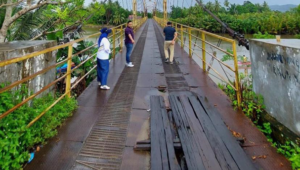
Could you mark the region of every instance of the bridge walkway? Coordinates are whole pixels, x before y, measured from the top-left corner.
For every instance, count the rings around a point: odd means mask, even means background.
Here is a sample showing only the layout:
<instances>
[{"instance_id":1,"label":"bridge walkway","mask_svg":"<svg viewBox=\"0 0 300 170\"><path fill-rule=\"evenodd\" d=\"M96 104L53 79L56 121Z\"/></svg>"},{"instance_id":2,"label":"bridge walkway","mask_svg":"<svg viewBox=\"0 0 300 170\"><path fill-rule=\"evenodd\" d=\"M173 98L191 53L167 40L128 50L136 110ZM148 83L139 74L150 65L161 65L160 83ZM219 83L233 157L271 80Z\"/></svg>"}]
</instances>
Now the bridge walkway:
<instances>
[{"instance_id":1,"label":"bridge walkway","mask_svg":"<svg viewBox=\"0 0 300 170\"><path fill-rule=\"evenodd\" d=\"M150 153L146 151L134 152L134 147L137 141L145 140L149 139L150 133L150 112L146 110L150 109L150 96L157 95L163 97L167 108L171 107L168 98L170 94L186 91L192 92L204 98L217 110L220 116L230 131L240 134L246 139L244 145L243 149L251 162L252 162L256 169L290 169L290 163L281 155L277 154L275 148L271 147L266 138L252 123L246 116L238 111L232 109L231 103L228 98L199 66L193 59L189 58L188 54L177 44L175 46L175 65L170 65L163 62L163 40L162 31L155 21L149 20L136 32L136 43L132 53L132 58L135 68L129 68L125 67L125 52L120 53L111 61L108 81L108 85L113 88L108 91L103 91L99 89L96 81L93 81L87 89L79 96L78 100L79 108L74 114L59 130L58 136L50 140L36 155L35 159L24 168L33 170L40 169L47 170L60 169L75 169L79 170L92 169L118 169L131 170L150 169ZM266 155L266 159L251 159L262 155Z\"/></svg>"}]
</instances>

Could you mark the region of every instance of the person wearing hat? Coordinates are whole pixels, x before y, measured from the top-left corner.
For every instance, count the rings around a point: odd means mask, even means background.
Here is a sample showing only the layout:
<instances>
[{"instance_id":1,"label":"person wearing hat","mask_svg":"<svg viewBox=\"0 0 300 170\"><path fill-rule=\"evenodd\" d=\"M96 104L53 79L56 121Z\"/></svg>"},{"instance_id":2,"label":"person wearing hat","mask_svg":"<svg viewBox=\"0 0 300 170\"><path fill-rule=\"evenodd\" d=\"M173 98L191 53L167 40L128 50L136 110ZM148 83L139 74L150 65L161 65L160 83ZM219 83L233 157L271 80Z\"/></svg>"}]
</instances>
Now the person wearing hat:
<instances>
[{"instance_id":1,"label":"person wearing hat","mask_svg":"<svg viewBox=\"0 0 300 170\"><path fill-rule=\"evenodd\" d=\"M163 31L165 36L164 48L165 56L165 62L168 63L173 64L174 50L175 41L177 37L177 33L175 29L175 28L172 27L172 23L171 22L167 22L167 27L165 27ZM170 50L170 54L169 56L169 51L167 50Z\"/></svg>"},{"instance_id":2,"label":"person wearing hat","mask_svg":"<svg viewBox=\"0 0 300 170\"><path fill-rule=\"evenodd\" d=\"M101 34L98 40L98 44L97 61L97 79L99 83L100 89L107 90L111 89L109 88L111 87L107 86L107 81L109 70L109 55L111 52L110 47L110 43L108 39L108 35L113 31L110 29L104 28L100 30Z\"/></svg>"}]
</instances>

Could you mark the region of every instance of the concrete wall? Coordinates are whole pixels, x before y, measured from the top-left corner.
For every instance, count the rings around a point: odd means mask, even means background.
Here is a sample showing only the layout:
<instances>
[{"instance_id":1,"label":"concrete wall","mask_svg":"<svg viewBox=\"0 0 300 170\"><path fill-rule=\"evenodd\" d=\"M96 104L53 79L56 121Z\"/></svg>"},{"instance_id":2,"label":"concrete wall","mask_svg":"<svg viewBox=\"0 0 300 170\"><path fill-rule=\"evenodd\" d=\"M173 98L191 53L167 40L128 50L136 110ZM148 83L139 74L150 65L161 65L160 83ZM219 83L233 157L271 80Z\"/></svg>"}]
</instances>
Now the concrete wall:
<instances>
[{"instance_id":1,"label":"concrete wall","mask_svg":"<svg viewBox=\"0 0 300 170\"><path fill-rule=\"evenodd\" d=\"M11 83L20 80L56 63L56 55L57 51L56 51L45 54L39 55L30 59L24 60L20 62L13 64L8 65L4 67L0 67L0 83ZM19 41L15 42L5 43L0 43L0 62L8 59L20 57L33 52L42 50L56 45L56 41ZM56 79L56 73L55 69L51 69L51 70L32 79L26 83L30 91L35 93ZM44 94L53 91L54 87L53 87L42 94Z\"/></svg>"},{"instance_id":2,"label":"concrete wall","mask_svg":"<svg viewBox=\"0 0 300 170\"><path fill-rule=\"evenodd\" d=\"M283 40L279 43L274 40L250 40L250 52L252 65L253 87L255 92L263 95L267 112L291 130L298 135L300 135L300 60L300 40Z\"/></svg>"}]
</instances>

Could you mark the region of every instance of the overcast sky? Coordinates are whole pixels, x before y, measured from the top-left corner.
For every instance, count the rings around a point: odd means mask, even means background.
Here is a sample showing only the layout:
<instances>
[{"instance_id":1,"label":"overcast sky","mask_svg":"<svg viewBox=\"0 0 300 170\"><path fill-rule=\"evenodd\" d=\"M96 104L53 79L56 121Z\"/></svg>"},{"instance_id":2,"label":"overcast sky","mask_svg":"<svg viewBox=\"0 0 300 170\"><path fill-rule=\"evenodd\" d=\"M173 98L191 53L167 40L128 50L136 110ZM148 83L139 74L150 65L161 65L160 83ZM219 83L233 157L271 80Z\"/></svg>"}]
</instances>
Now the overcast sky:
<instances>
[{"instance_id":1,"label":"overcast sky","mask_svg":"<svg viewBox=\"0 0 300 170\"><path fill-rule=\"evenodd\" d=\"M266 2L270 5L276 5L293 4L298 5L300 4L300 0L266 0ZM195 0L172 0L168 0L171 4L172 6L173 2L176 7L177 1L182 7L182 2L184 1L184 6L190 6L191 3L195 4ZM130 9L132 8L132 0L118 0L122 7L123 6ZM152 10L153 2L158 1L156 0L146 0L148 5L148 9L151 8ZM241 4L246 0L229 0L230 3L234 3ZM264 1L262 0L250 0L250 2L255 3L261 3ZM91 4L92 0L85 0L85 5ZM214 2L214 0L204 0L205 3L210 2L208 1ZM219 0L219 2L223 5L224 0ZM142 2L142 0L138 0L136 1ZM97 0L98 2L104 0ZM164 1L162 0L157 0L160 1ZM117 1L117 0L113 0L113 1Z\"/></svg>"}]
</instances>

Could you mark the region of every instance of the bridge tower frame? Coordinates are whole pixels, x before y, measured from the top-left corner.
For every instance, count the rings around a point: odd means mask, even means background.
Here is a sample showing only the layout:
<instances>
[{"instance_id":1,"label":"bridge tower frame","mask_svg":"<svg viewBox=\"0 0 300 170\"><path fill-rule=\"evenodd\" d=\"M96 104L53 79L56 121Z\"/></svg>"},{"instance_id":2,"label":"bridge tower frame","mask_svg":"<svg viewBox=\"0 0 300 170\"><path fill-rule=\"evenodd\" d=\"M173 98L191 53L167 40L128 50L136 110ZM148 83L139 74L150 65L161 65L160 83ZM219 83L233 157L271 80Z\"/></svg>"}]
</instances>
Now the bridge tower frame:
<instances>
[{"instance_id":1,"label":"bridge tower frame","mask_svg":"<svg viewBox=\"0 0 300 170\"><path fill-rule=\"evenodd\" d=\"M164 0L163 3L163 9L164 19L163 17L164 20L164 24L166 24L167 20L167 0Z\"/></svg>"},{"instance_id":2,"label":"bridge tower frame","mask_svg":"<svg viewBox=\"0 0 300 170\"><path fill-rule=\"evenodd\" d=\"M136 26L137 25L136 21L137 17L137 0L134 0L132 1L133 5L133 25Z\"/></svg>"},{"instance_id":3,"label":"bridge tower frame","mask_svg":"<svg viewBox=\"0 0 300 170\"><path fill-rule=\"evenodd\" d=\"M145 13L147 13L146 0L143 1L144 7L144 16L145 18L147 14Z\"/></svg>"}]
</instances>

